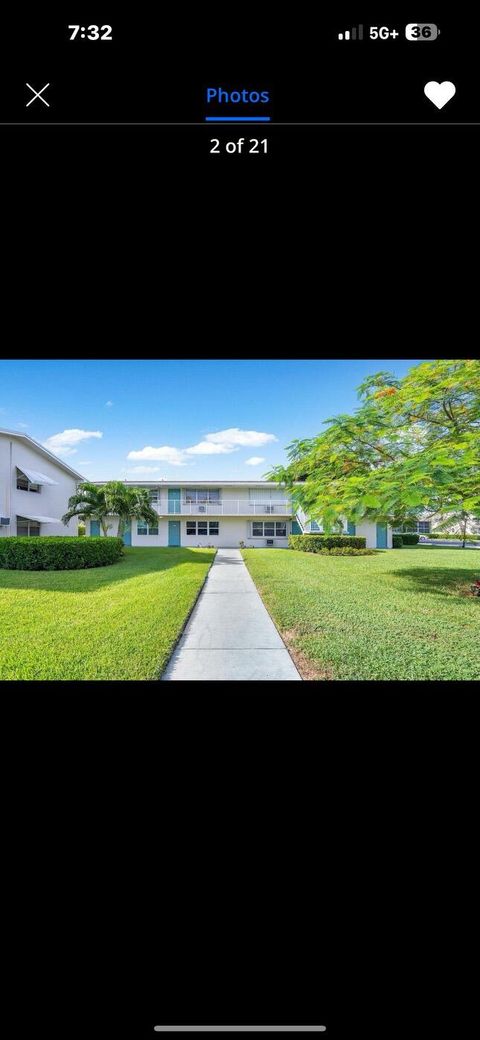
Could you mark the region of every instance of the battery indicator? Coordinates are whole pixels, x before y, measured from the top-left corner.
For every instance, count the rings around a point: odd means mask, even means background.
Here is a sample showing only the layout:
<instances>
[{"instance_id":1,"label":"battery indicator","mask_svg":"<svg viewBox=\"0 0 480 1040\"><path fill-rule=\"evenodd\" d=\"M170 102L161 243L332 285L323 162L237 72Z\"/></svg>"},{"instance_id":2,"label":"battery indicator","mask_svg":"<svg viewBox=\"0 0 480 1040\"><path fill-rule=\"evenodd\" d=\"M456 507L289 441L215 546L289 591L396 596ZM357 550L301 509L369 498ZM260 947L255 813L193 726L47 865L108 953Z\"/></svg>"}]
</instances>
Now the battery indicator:
<instances>
[{"instance_id":1,"label":"battery indicator","mask_svg":"<svg viewBox=\"0 0 480 1040\"><path fill-rule=\"evenodd\" d=\"M410 23L406 25L405 31L406 39L413 42L433 40L437 39L440 32L437 25L430 23Z\"/></svg>"}]
</instances>

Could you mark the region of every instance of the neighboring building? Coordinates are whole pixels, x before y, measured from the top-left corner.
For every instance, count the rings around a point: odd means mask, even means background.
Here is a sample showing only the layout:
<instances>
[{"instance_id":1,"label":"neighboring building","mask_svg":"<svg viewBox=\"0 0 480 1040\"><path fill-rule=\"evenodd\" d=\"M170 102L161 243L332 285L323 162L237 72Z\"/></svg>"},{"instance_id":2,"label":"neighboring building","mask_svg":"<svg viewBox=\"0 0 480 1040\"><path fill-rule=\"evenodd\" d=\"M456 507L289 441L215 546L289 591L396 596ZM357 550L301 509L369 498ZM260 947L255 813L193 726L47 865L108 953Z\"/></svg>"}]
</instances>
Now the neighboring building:
<instances>
[{"instance_id":1,"label":"neighboring building","mask_svg":"<svg viewBox=\"0 0 480 1040\"><path fill-rule=\"evenodd\" d=\"M264 547L287 548L289 534L310 530L310 526L301 513L296 513L284 489L271 481L224 481L220 483L211 481L181 482L176 481L146 482L125 482L127 486L148 487L152 506L158 515L158 521L151 527L136 519L128 526L124 536L125 544L133 546L192 546L237 547L242 540L246 547ZM358 526L355 533L366 538L367 547L392 548L391 531L386 524L364 523ZM99 522L87 522L86 534L93 535L101 534ZM116 535L118 528L118 519L111 516L109 535ZM352 533L351 524L348 531L345 523L345 533Z\"/></svg>"},{"instance_id":2,"label":"neighboring building","mask_svg":"<svg viewBox=\"0 0 480 1040\"><path fill-rule=\"evenodd\" d=\"M355 524L343 518L343 531L339 533L366 538L366 548L392 548L392 527L386 523L380 522L376 523L371 521ZM300 509L293 522L294 528L291 533L323 533L322 525L313 520L309 520Z\"/></svg>"},{"instance_id":3,"label":"neighboring building","mask_svg":"<svg viewBox=\"0 0 480 1040\"><path fill-rule=\"evenodd\" d=\"M0 429L0 536L77 535L78 519L74 518L66 527L60 519L66 511L69 497L74 494L78 483L85 478L26 434L15 431Z\"/></svg>"},{"instance_id":4,"label":"neighboring building","mask_svg":"<svg viewBox=\"0 0 480 1040\"><path fill-rule=\"evenodd\" d=\"M431 532L433 524L431 520L418 520L418 521L406 523L393 529L393 533L397 534L410 533L416 533L422 536L428 536Z\"/></svg>"}]
</instances>

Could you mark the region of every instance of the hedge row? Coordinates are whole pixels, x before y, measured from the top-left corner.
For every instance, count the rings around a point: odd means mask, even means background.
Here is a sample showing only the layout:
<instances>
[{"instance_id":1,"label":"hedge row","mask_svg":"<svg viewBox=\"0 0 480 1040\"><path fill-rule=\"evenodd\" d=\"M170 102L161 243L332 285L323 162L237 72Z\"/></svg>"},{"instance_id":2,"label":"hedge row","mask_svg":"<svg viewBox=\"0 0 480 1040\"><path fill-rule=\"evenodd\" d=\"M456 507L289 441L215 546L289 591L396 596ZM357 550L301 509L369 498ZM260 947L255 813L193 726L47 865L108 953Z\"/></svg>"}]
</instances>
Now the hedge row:
<instances>
[{"instance_id":1,"label":"hedge row","mask_svg":"<svg viewBox=\"0 0 480 1040\"><path fill-rule=\"evenodd\" d=\"M24 570L69 570L89 568L109 565L118 561L124 551L122 538L108 537L40 536L38 537L5 537L0 539L0 568Z\"/></svg>"},{"instance_id":2,"label":"hedge row","mask_svg":"<svg viewBox=\"0 0 480 1040\"><path fill-rule=\"evenodd\" d=\"M459 534L433 532L426 537L433 539L452 540L458 540L463 541L463 536ZM466 535L465 541L473 542L480 541L480 534L476 535Z\"/></svg>"},{"instance_id":3,"label":"hedge row","mask_svg":"<svg viewBox=\"0 0 480 1040\"><path fill-rule=\"evenodd\" d=\"M295 550L316 553L321 552L322 549L329 549L349 547L359 549L364 549L366 545L366 539L362 537L343 535L332 536L319 534L306 534L302 535L289 535L289 547Z\"/></svg>"},{"instance_id":4,"label":"hedge row","mask_svg":"<svg viewBox=\"0 0 480 1040\"><path fill-rule=\"evenodd\" d=\"M414 545L418 544L419 540L419 534L409 533L402 533L401 537L402 539L403 545Z\"/></svg>"},{"instance_id":5,"label":"hedge row","mask_svg":"<svg viewBox=\"0 0 480 1040\"><path fill-rule=\"evenodd\" d=\"M403 536L399 534L393 534L392 537L392 546L395 550L397 548L402 548L403 544Z\"/></svg>"}]
</instances>

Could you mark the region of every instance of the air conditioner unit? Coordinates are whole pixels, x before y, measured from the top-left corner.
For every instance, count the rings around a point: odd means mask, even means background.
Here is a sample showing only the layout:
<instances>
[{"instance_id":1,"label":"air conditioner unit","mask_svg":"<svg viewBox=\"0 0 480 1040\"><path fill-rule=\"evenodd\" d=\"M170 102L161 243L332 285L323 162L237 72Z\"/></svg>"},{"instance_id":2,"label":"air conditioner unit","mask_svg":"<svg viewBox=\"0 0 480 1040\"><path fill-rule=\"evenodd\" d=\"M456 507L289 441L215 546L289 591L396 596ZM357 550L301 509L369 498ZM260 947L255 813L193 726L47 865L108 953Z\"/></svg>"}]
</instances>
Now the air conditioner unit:
<instances>
[{"instance_id":1,"label":"air conditioner unit","mask_svg":"<svg viewBox=\"0 0 480 1040\"><path fill-rule=\"evenodd\" d=\"M198 511L201 512L206 512L206 506L204 505L199 505L198 507Z\"/></svg>"},{"instance_id":2,"label":"air conditioner unit","mask_svg":"<svg viewBox=\"0 0 480 1040\"><path fill-rule=\"evenodd\" d=\"M6 517L0 517L0 526L9 526L10 524L10 518Z\"/></svg>"},{"instance_id":3,"label":"air conditioner unit","mask_svg":"<svg viewBox=\"0 0 480 1040\"><path fill-rule=\"evenodd\" d=\"M267 547L269 546L273 546L274 544L274 540L272 539L267 539L266 542Z\"/></svg>"},{"instance_id":4,"label":"air conditioner unit","mask_svg":"<svg viewBox=\"0 0 480 1040\"><path fill-rule=\"evenodd\" d=\"M272 505L267 505L266 504L265 509L266 514L273 514L274 512L274 506Z\"/></svg>"}]
</instances>

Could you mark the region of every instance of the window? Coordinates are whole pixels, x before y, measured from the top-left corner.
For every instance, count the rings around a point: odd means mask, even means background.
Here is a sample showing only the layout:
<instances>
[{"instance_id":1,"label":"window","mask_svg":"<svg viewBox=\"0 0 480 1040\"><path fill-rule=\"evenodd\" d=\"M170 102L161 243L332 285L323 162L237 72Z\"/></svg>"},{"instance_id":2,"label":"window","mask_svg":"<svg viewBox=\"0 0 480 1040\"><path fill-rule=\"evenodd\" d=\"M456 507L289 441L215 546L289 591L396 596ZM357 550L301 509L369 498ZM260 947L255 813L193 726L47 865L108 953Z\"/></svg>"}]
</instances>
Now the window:
<instances>
[{"instance_id":1,"label":"window","mask_svg":"<svg viewBox=\"0 0 480 1040\"><path fill-rule=\"evenodd\" d=\"M151 526L146 523L142 521L137 521L137 534L141 536L148 536L146 535L154 536L158 535L158 525L153 525Z\"/></svg>"},{"instance_id":2,"label":"window","mask_svg":"<svg viewBox=\"0 0 480 1040\"><path fill-rule=\"evenodd\" d=\"M421 534L429 534L430 532L430 521L419 521L418 524L418 533Z\"/></svg>"},{"instance_id":3,"label":"window","mask_svg":"<svg viewBox=\"0 0 480 1040\"><path fill-rule=\"evenodd\" d=\"M17 479L16 484L17 490L22 490L40 493L40 485L31 483L24 473L17 468Z\"/></svg>"},{"instance_id":4,"label":"window","mask_svg":"<svg viewBox=\"0 0 480 1040\"><path fill-rule=\"evenodd\" d=\"M218 536L219 534L219 522L214 522L210 521L209 524L209 535L212 536Z\"/></svg>"},{"instance_id":5,"label":"window","mask_svg":"<svg viewBox=\"0 0 480 1040\"><path fill-rule=\"evenodd\" d=\"M151 504L158 504L159 496L159 490L157 489L151 489L149 492L149 499Z\"/></svg>"},{"instance_id":6,"label":"window","mask_svg":"<svg viewBox=\"0 0 480 1040\"><path fill-rule=\"evenodd\" d=\"M206 521L202 521L197 523L197 532L199 536L206 536L208 532L208 525Z\"/></svg>"},{"instance_id":7,"label":"window","mask_svg":"<svg viewBox=\"0 0 480 1040\"><path fill-rule=\"evenodd\" d=\"M278 522L268 521L264 522L258 521L252 521L252 537L263 537L267 538L278 537L286 537L287 533L287 524L283 521L276 521Z\"/></svg>"},{"instance_id":8,"label":"window","mask_svg":"<svg viewBox=\"0 0 480 1040\"><path fill-rule=\"evenodd\" d=\"M185 503L220 503L220 489L185 489Z\"/></svg>"},{"instance_id":9,"label":"window","mask_svg":"<svg viewBox=\"0 0 480 1040\"><path fill-rule=\"evenodd\" d=\"M214 535L219 535L219 523L217 522L197 521L186 521L186 535L193 537L197 535L202 536L206 536L207 534Z\"/></svg>"},{"instance_id":10,"label":"window","mask_svg":"<svg viewBox=\"0 0 480 1040\"><path fill-rule=\"evenodd\" d=\"M196 536L196 522L194 521L187 521L186 526L186 532L187 536Z\"/></svg>"},{"instance_id":11,"label":"window","mask_svg":"<svg viewBox=\"0 0 480 1040\"><path fill-rule=\"evenodd\" d=\"M315 533L320 532L320 527L317 521L313 520L310 523L310 527L311 533Z\"/></svg>"},{"instance_id":12,"label":"window","mask_svg":"<svg viewBox=\"0 0 480 1040\"><path fill-rule=\"evenodd\" d=\"M40 536L40 524L36 521L32 521L23 517L17 516L17 536L22 536L29 537Z\"/></svg>"}]
</instances>

